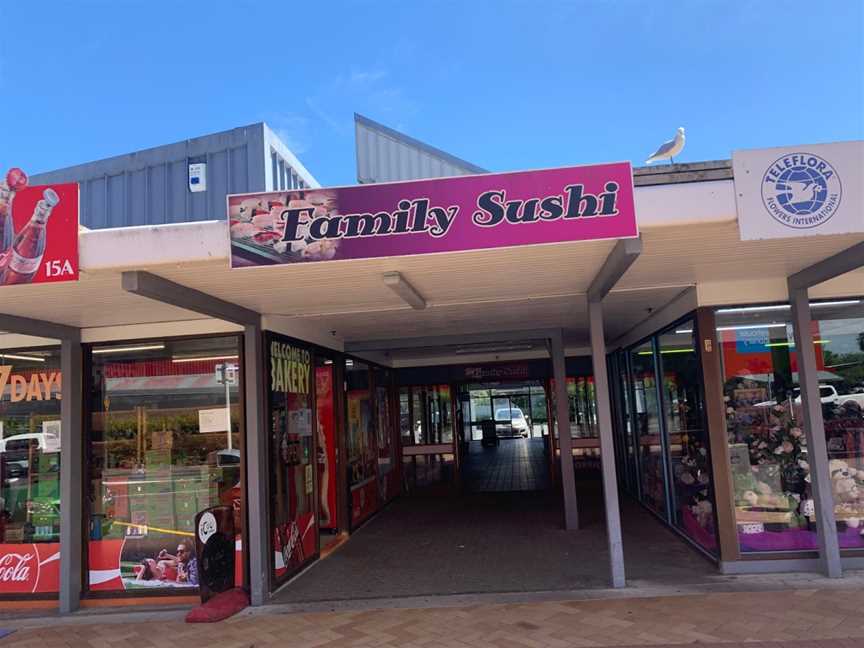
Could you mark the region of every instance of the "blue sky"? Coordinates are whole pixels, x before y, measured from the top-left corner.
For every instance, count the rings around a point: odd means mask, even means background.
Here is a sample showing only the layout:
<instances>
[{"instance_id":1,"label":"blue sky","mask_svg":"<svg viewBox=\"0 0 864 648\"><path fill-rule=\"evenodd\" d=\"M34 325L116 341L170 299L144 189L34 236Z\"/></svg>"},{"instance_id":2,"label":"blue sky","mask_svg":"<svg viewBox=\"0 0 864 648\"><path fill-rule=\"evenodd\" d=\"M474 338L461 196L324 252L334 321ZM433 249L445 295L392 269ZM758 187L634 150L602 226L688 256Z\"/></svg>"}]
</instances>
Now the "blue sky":
<instances>
[{"instance_id":1,"label":"blue sky","mask_svg":"<svg viewBox=\"0 0 864 648\"><path fill-rule=\"evenodd\" d=\"M728 158L734 149L864 138L864 3L859 0L748 2L734 0L547 2L536 1L384 2L157 2L79 0L75 2L2 2L0 50L0 170L15 164L35 173L265 120L279 132L323 185L355 182L353 112L358 112L493 171L630 159L639 164L679 126L687 127L687 147L678 162Z\"/></svg>"}]
</instances>

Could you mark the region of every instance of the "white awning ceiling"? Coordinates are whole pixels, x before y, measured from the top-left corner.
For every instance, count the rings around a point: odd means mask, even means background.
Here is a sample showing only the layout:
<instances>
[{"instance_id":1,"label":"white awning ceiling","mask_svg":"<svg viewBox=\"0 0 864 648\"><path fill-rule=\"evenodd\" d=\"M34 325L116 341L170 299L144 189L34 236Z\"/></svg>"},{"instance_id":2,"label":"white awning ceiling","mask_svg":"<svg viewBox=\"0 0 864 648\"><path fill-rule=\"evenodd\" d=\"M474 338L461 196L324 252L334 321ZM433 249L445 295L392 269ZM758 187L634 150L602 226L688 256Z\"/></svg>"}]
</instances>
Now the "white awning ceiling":
<instances>
[{"instance_id":1,"label":"white awning ceiling","mask_svg":"<svg viewBox=\"0 0 864 648\"><path fill-rule=\"evenodd\" d=\"M140 325L124 333L112 332L113 339L137 339L166 333L154 333L158 323L201 320L201 315L123 292L119 275L126 269L143 270L261 313L299 337L340 348L343 341L563 327L569 348L587 346L585 292L612 248L615 241L578 242L467 252L231 270L228 266L228 233L224 221L81 232L81 278L80 282L2 287L3 312L85 328L84 339L96 340L107 327ZM697 287L700 303L742 303L785 299L785 277L864 239L862 234L753 242L739 241L730 181L637 188L637 207L644 246L642 254L606 299L606 338L614 341L687 290ZM383 273L399 271L428 303L426 310L413 310L382 282ZM813 289L814 296L864 295L864 270Z\"/></svg>"}]
</instances>

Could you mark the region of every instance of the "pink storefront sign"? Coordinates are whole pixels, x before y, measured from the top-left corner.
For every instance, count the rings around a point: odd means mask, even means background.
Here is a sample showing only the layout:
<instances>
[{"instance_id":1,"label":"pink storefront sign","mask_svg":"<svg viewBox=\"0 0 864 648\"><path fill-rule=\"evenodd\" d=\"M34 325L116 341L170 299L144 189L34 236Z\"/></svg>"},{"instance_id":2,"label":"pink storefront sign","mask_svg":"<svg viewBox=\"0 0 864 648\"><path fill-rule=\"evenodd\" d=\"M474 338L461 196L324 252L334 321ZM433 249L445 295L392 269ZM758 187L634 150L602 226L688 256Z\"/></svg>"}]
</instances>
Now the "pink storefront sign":
<instances>
[{"instance_id":1,"label":"pink storefront sign","mask_svg":"<svg viewBox=\"0 0 864 648\"><path fill-rule=\"evenodd\" d=\"M631 238L638 236L631 165L626 162L543 170L318 189L235 195L228 196L232 268L319 261L375 258L593 240Z\"/></svg>"}]
</instances>

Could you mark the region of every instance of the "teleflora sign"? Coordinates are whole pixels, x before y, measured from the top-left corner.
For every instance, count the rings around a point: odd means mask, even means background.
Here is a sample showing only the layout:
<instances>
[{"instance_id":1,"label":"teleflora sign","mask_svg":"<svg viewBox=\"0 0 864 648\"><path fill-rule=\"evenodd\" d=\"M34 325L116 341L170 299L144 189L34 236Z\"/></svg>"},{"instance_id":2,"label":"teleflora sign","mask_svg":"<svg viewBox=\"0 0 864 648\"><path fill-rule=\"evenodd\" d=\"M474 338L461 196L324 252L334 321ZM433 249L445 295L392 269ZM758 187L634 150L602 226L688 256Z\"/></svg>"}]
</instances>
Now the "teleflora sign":
<instances>
[{"instance_id":1,"label":"teleflora sign","mask_svg":"<svg viewBox=\"0 0 864 648\"><path fill-rule=\"evenodd\" d=\"M46 186L28 186L27 174L14 167L0 179L0 285L59 282L78 280L78 245L79 203L78 184L69 183Z\"/></svg>"},{"instance_id":2,"label":"teleflora sign","mask_svg":"<svg viewBox=\"0 0 864 648\"><path fill-rule=\"evenodd\" d=\"M546 170L456 177L440 179L228 196L232 268L314 261L369 258L483 249L522 245L637 237L638 233L634 206L632 172L629 162Z\"/></svg>"},{"instance_id":3,"label":"teleflora sign","mask_svg":"<svg viewBox=\"0 0 864 648\"><path fill-rule=\"evenodd\" d=\"M733 153L733 169L740 236L744 240L750 240L864 232L864 191L861 180L864 176L864 141L741 151Z\"/></svg>"}]
</instances>

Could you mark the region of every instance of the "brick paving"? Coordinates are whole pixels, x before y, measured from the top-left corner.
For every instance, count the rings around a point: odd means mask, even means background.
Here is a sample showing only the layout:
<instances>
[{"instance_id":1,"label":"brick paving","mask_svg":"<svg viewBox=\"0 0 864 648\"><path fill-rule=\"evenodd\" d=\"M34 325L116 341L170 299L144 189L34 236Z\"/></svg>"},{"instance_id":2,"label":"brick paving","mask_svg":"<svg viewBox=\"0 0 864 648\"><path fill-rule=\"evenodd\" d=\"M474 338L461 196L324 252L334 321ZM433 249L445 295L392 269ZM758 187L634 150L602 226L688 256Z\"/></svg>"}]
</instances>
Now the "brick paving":
<instances>
[{"instance_id":1,"label":"brick paving","mask_svg":"<svg viewBox=\"0 0 864 648\"><path fill-rule=\"evenodd\" d=\"M1 626L21 628L13 635L0 641L0 648L165 648L169 647L198 648L340 647L345 646L491 648L561 648L573 646L661 646L699 643L701 648L739 646L773 648L864 648L864 589L815 589L805 590L694 594L674 596L447 607L415 609L383 609L287 614L274 607L245 613L218 624L184 625L181 611L115 616L103 613L98 624L91 615L43 620L6 620Z\"/></svg>"}]
</instances>

